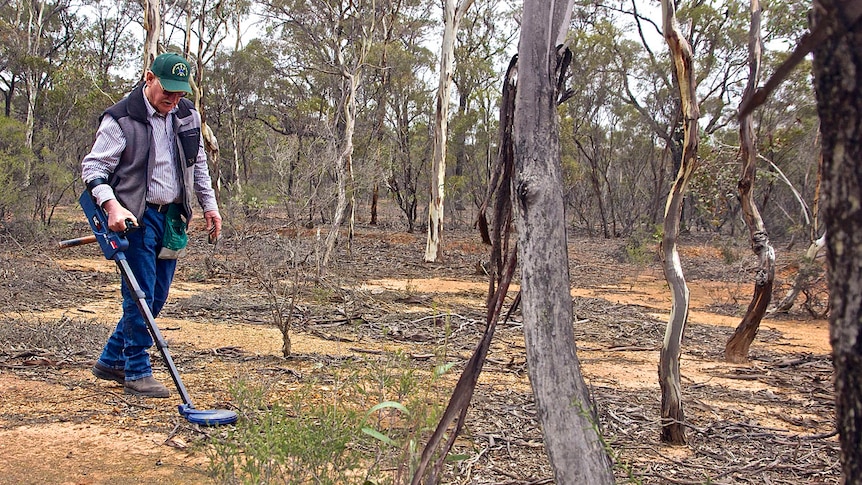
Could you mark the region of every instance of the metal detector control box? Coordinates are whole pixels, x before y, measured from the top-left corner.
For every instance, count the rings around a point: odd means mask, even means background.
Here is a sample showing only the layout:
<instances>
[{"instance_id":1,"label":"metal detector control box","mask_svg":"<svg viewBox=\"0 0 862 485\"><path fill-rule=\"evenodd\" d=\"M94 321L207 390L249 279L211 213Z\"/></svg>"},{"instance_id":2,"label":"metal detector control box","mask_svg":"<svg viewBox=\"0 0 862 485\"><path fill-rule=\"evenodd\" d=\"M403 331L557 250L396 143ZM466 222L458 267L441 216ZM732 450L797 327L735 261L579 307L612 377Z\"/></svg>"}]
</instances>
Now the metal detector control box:
<instances>
[{"instance_id":1,"label":"metal detector control box","mask_svg":"<svg viewBox=\"0 0 862 485\"><path fill-rule=\"evenodd\" d=\"M84 191L79 198L79 202L86 216L98 243L107 260L113 260L117 253L122 252L128 249L129 243L127 239L121 235L109 229L107 217L103 210L97 205L88 191Z\"/></svg>"}]
</instances>

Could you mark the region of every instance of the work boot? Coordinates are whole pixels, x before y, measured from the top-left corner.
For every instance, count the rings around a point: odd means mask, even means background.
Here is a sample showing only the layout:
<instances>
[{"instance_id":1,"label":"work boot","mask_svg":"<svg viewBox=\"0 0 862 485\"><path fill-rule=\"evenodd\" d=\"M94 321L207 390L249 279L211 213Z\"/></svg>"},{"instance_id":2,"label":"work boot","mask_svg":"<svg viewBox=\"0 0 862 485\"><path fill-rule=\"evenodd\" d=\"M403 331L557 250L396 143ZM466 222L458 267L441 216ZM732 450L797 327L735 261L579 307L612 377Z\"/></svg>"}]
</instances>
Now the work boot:
<instances>
[{"instance_id":1,"label":"work boot","mask_svg":"<svg viewBox=\"0 0 862 485\"><path fill-rule=\"evenodd\" d=\"M91 370L93 375L100 379L112 381L122 384L125 384L125 372L121 369L115 369L105 366L98 362L97 361Z\"/></svg>"},{"instance_id":2,"label":"work boot","mask_svg":"<svg viewBox=\"0 0 862 485\"><path fill-rule=\"evenodd\" d=\"M139 396L157 398L166 398L170 396L169 390L151 376L148 376L143 378L135 380L126 380L124 386L124 393Z\"/></svg>"}]
</instances>

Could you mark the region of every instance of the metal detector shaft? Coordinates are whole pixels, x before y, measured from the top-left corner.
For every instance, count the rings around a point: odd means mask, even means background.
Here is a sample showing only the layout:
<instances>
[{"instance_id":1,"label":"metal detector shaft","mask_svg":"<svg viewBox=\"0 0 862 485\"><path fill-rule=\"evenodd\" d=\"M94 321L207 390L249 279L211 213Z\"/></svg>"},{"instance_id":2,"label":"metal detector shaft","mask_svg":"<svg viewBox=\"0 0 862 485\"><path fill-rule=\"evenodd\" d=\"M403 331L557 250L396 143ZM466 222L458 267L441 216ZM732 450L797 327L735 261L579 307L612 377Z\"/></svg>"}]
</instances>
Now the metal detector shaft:
<instances>
[{"instance_id":1,"label":"metal detector shaft","mask_svg":"<svg viewBox=\"0 0 862 485\"><path fill-rule=\"evenodd\" d=\"M129 287L135 296L137 305L141 314L143 317L159 351L169 370L169 373L179 393L184 404L194 407L171 356L168 346L155 322L155 319L146 301L146 297L144 292L139 285L125 257L124 253L119 252L113 257Z\"/></svg>"}]
</instances>

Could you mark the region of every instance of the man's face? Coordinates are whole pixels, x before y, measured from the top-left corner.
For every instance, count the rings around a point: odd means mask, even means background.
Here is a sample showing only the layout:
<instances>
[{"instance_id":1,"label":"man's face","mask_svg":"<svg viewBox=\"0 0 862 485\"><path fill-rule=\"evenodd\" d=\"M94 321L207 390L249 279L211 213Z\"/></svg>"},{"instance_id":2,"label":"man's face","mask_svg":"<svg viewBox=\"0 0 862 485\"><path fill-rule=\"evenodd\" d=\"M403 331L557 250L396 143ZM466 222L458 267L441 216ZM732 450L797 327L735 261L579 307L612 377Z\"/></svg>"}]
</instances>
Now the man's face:
<instances>
[{"instance_id":1,"label":"man's face","mask_svg":"<svg viewBox=\"0 0 862 485\"><path fill-rule=\"evenodd\" d=\"M164 90L158 78L150 70L145 75L146 87L145 94L150 103L160 114L165 115L177 106L181 98L185 96L186 92L170 92Z\"/></svg>"}]
</instances>

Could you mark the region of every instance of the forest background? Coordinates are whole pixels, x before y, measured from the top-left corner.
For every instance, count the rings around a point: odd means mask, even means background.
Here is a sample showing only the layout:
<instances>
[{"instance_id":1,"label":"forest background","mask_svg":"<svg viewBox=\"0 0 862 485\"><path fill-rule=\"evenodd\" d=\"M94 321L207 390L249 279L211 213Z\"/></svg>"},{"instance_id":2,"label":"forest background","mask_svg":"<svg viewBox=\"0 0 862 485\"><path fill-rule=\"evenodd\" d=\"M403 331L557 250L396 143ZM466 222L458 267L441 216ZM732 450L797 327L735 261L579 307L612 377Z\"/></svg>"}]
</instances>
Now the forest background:
<instances>
[{"instance_id":1,"label":"forest background","mask_svg":"<svg viewBox=\"0 0 862 485\"><path fill-rule=\"evenodd\" d=\"M284 210L297 225L330 224L336 217L340 157L346 141L344 82L355 86L355 122L348 188L357 218L371 222L377 197L390 197L400 209L400 219L379 221L411 232L425 229L433 155L439 43L443 27L438 2L276 2L169 2L162 6L164 27L158 42L166 49L185 53L195 66L196 102L213 136L207 145L220 203L247 214L274 209ZM669 186L675 177L683 143L678 99L656 4L586 2L576 5L569 38L573 61L565 74L571 97L559 107L565 202L570 226L589 235L649 239L658 234ZM72 203L82 189L79 162L91 147L100 112L130 91L142 73L143 11L138 2L63 2L3 2L0 29L0 89L4 98L0 150L0 224L35 229L50 225L56 206ZM689 37L697 65L698 99L701 106L699 164L685 202L683 228L732 235L743 233L736 187L740 171L736 109L747 78L748 4L741 2L682 2L677 15ZM472 224L486 194L491 164L496 160L502 71L516 50L518 6L482 0L467 9L457 33L445 166L446 221L453 226ZM755 115L757 150L763 160L755 197L771 237L807 240L813 237L818 145L818 124L810 78L810 63L804 62ZM764 4L764 79L806 30L806 2L775 1Z\"/></svg>"}]
</instances>

